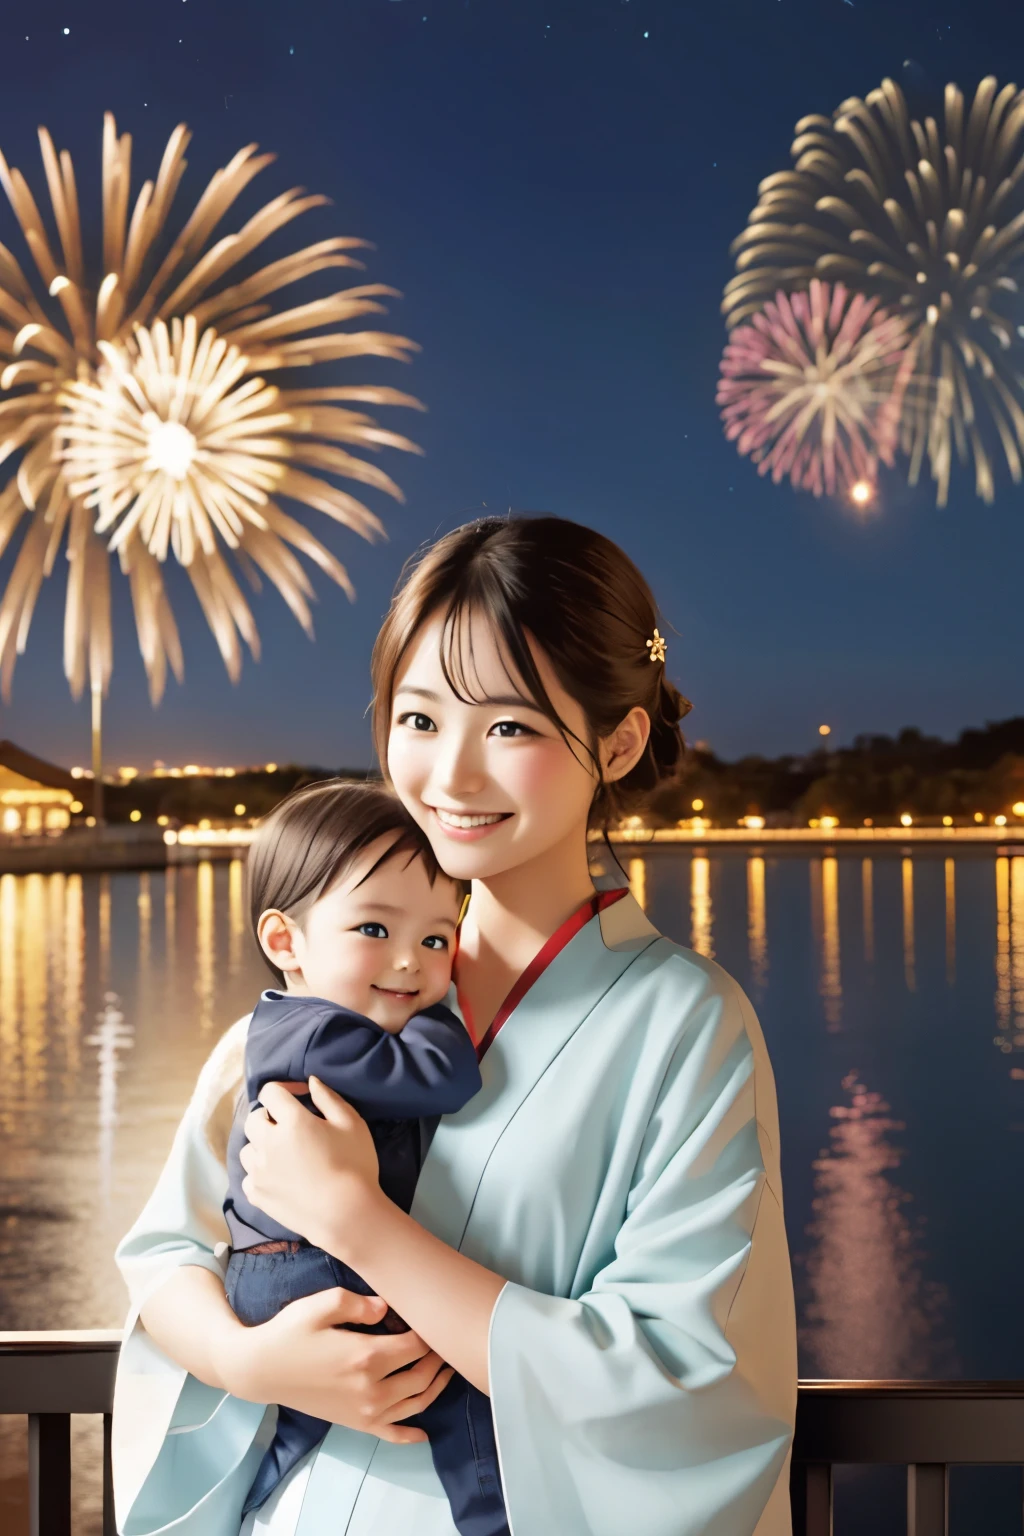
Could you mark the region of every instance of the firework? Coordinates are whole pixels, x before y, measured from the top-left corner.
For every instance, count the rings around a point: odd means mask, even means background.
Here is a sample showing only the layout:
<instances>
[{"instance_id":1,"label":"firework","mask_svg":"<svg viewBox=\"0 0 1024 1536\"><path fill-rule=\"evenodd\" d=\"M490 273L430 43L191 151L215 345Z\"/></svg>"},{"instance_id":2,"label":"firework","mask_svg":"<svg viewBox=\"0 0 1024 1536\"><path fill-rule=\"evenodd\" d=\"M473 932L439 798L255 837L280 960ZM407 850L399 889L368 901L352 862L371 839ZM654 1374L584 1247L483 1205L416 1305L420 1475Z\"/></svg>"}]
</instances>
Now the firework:
<instances>
[{"instance_id":1,"label":"firework","mask_svg":"<svg viewBox=\"0 0 1024 1536\"><path fill-rule=\"evenodd\" d=\"M815 495L849 491L855 483L873 481L878 460L892 464L898 417L911 359L906 320L881 308L880 302L812 278L808 292L780 293L731 334L722 361L718 397L727 437L778 483L788 474L794 487L811 490Z\"/></svg>"},{"instance_id":2,"label":"firework","mask_svg":"<svg viewBox=\"0 0 1024 1536\"><path fill-rule=\"evenodd\" d=\"M129 218L130 136L119 136L109 113L104 122L102 173L102 264L94 287L87 272L73 166L66 150L58 157L46 129L38 133L58 240L53 244L24 177L0 156L0 177L51 305L39 298L12 254L0 245L0 462L21 454L17 472L0 493L0 554L24 524L22 539L0 607L0 676L7 692L17 655L24 650L37 595L63 547L68 561L63 664L76 696L87 680L105 692L112 666L109 544L130 584L140 645L154 702L161 697L168 666L182 678L182 651L161 568L169 553L187 570L231 678L240 674L242 640L258 655L259 634L236 569L258 590L262 571L310 633L312 589L301 554L349 592L344 567L303 523L280 508L279 497L305 504L369 538L381 530L377 518L332 480L345 477L401 498L394 481L351 449L420 451L405 438L381 429L358 405L419 405L397 390L377 386L281 387L271 377L280 370L369 355L407 361L414 343L390 332L338 330L346 322L382 310L393 288L361 285L291 308L274 307L280 291L320 272L363 266L350 252L367 242L340 236L300 249L244 276L237 270L266 239L327 198L292 189L263 206L237 232L212 238L243 189L275 158L248 145L214 176L180 229L169 218L190 135L182 125L170 137L156 179L143 184Z\"/></svg>"},{"instance_id":3,"label":"firework","mask_svg":"<svg viewBox=\"0 0 1024 1536\"><path fill-rule=\"evenodd\" d=\"M845 100L831 117L811 116L798 123L792 150L794 168L765 178L747 227L733 245L738 273L727 286L722 308L731 328L753 317L776 290L806 289L812 277L840 282L881 302L907 320L916 348L914 387L907 392L901 423L901 445L910 456L910 479L916 482L926 455L941 505L947 498L953 446L963 463L973 458L977 491L988 502L994 495L993 449L998 441L1013 478L1020 480L1024 425L1019 284L1024 274L1024 94L991 78L982 81L968 111L958 87L946 86L944 122L911 120L901 90L889 79L865 98Z\"/></svg>"}]
</instances>

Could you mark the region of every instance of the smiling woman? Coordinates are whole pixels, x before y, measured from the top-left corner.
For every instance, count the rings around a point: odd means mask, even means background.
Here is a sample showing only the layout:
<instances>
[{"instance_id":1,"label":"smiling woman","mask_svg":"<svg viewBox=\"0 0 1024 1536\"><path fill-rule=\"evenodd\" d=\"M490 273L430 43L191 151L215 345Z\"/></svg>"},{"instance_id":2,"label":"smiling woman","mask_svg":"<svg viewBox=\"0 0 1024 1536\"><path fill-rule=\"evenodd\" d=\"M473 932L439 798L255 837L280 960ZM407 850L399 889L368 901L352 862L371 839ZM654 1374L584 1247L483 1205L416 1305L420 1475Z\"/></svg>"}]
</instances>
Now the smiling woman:
<instances>
[{"instance_id":1,"label":"smiling woman","mask_svg":"<svg viewBox=\"0 0 1024 1536\"><path fill-rule=\"evenodd\" d=\"M253 1468L274 1429L261 1404L279 1402L333 1422L319 1447L292 1467L243 1534L382 1536L622 1536L789 1536L788 1462L796 1399L795 1317L781 1202L776 1092L759 1025L741 989L712 962L662 939L626 889L596 891L587 862L587 834L672 772L681 758L683 700L668 679L651 591L623 552L590 529L549 517L473 523L428 550L395 598L373 656L375 731L384 770L447 874L472 882L449 994L477 1045L481 1090L433 1128L410 1211L387 1200L375 1180L360 1119L340 1096L311 1079L318 1120L273 1082L246 1121L245 1194L276 1222L353 1270L410 1325L404 1360L331 1324L362 1322L343 1291L316 1312L297 1301L269 1321L241 1331L223 1300L220 1225L207 1214L223 1196L224 1173L204 1141L206 1108L230 1046L213 1056L155 1195L121 1249L122 1268L140 1308L121 1356L124 1404L140 1374L153 1404L155 1375L167 1385L164 1415L143 1434L125 1412L120 1504L125 1536L222 1536L236 1528ZM458 1516L408 1415L436 1391L443 1360L490 1406L481 1426L496 1437L501 1497L483 1523Z\"/></svg>"}]
</instances>

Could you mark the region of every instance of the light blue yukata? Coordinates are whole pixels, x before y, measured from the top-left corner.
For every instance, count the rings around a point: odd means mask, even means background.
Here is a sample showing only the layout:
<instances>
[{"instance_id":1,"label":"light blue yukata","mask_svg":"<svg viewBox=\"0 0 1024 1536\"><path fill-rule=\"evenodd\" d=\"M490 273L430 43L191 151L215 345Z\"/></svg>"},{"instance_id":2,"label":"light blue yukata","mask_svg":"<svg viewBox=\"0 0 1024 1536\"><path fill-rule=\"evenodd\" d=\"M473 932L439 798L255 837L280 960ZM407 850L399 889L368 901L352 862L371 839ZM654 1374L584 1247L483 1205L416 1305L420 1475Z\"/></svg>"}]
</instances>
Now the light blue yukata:
<instances>
[{"instance_id":1,"label":"light blue yukata","mask_svg":"<svg viewBox=\"0 0 1024 1536\"><path fill-rule=\"evenodd\" d=\"M444 1241L508 1278L493 1312L489 1341L491 1401L511 1532L525 1536L791 1536L787 1472L796 1401L795 1317L781 1199L776 1091L760 1028L744 993L717 965L660 937L628 895L589 919L552 957L514 1008L482 1060L483 1090L438 1126L420 1175L412 1215ZM224 1274L226 1170L206 1139L209 1114L239 1072L247 1019L225 1035L204 1069L155 1191L117 1255L132 1298L115 1396L113 1468L121 1536L238 1536L243 1500L273 1430L274 1408L240 1401L196 1381L156 1349L137 1316L145 1299L182 1263ZM427 1445L399 1446L336 1425L245 1527L260 1536L457 1536Z\"/></svg>"}]
</instances>

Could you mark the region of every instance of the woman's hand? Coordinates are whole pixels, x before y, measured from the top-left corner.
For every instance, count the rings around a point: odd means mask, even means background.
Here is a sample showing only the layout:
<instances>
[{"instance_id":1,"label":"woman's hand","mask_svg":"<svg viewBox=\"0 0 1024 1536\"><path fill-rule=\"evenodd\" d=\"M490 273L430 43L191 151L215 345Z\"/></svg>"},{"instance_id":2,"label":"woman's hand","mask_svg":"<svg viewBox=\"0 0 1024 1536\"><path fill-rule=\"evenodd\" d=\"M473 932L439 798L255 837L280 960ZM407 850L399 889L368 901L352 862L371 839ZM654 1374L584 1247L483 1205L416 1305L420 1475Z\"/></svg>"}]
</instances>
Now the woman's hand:
<instances>
[{"instance_id":1,"label":"woman's hand","mask_svg":"<svg viewBox=\"0 0 1024 1536\"><path fill-rule=\"evenodd\" d=\"M199 1379L234 1396L261 1403L284 1403L323 1419L403 1444L425 1439L422 1431L398 1423L428 1406L445 1387L453 1371L413 1333L374 1335L350 1331L341 1324L379 1322L386 1305L380 1299L334 1289L291 1303L266 1324L245 1328L229 1307L220 1277L204 1267L187 1265L175 1270L141 1306L141 1319L147 1333L168 1356Z\"/></svg>"},{"instance_id":2,"label":"woman's hand","mask_svg":"<svg viewBox=\"0 0 1024 1536\"><path fill-rule=\"evenodd\" d=\"M274 1402L399 1444L426 1440L424 1431L397 1422L424 1410L449 1382L453 1371L413 1333L367 1335L345 1329L343 1324L379 1322L387 1305L378 1297L364 1297L342 1289L330 1289L288 1304L267 1323L244 1329L244 1339L234 1338L225 1366L225 1377L233 1394L259 1402Z\"/></svg>"},{"instance_id":3,"label":"woman's hand","mask_svg":"<svg viewBox=\"0 0 1024 1536\"><path fill-rule=\"evenodd\" d=\"M242 1187L245 1197L277 1222L344 1260L344 1234L359 1222L372 1219L372 1206L384 1199L379 1189L376 1151L366 1122L343 1099L315 1077L309 1078L308 1092L324 1120L312 1114L294 1097L294 1088L270 1082L259 1093L262 1107L250 1112L244 1126L247 1142L239 1157L246 1174Z\"/></svg>"}]
</instances>

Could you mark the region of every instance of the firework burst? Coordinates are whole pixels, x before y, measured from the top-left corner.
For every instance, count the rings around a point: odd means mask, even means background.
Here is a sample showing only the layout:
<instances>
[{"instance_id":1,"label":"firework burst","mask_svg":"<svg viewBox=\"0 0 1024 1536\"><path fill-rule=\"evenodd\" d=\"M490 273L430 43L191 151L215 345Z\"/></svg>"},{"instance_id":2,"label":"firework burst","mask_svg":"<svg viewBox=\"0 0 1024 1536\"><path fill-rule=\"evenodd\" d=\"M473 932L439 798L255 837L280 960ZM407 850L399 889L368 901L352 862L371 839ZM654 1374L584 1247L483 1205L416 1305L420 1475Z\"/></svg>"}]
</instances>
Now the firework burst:
<instances>
[{"instance_id":1,"label":"firework burst","mask_svg":"<svg viewBox=\"0 0 1024 1536\"><path fill-rule=\"evenodd\" d=\"M258 655L259 633L234 568L258 590L262 571L310 633L312 586L298 555L303 555L350 593L345 567L303 524L280 508L278 497L302 503L370 538L381 530L374 514L332 480L351 479L402 498L393 480L351 449L420 451L404 437L381 430L359 405L420 405L405 393L379 386L284 388L266 377L277 371L368 355L407 361L415 344L390 332L338 330L343 323L382 309L393 288L363 284L290 309L273 307L280 290L326 270L363 266L349 251L367 243L350 237L327 238L241 277L236 269L270 236L327 199L294 188L265 205L235 233L210 240L241 192L274 157L247 146L213 177L180 230L169 229L171 204L184 171L188 131L179 126L168 142L156 180L143 185L129 217L130 141L106 115L103 142L103 248L100 280L92 287L87 273L73 165L66 151L58 157L46 129L39 134L57 238L53 244L27 183L0 155L0 176L43 284L61 312L39 299L14 256L0 245L0 462L20 454L19 468L0 494L0 554L23 526L23 536L0 607L0 676L7 692L16 658L24 649L38 593L63 546L69 563L64 635L65 671L76 696L87 680L105 691L112 667L109 547L129 581L141 649L154 702L162 695L168 666L182 678L182 651L161 568L170 552L188 573L230 675L239 676L243 641Z\"/></svg>"},{"instance_id":2,"label":"firework burst","mask_svg":"<svg viewBox=\"0 0 1024 1536\"><path fill-rule=\"evenodd\" d=\"M989 502L994 496L993 447L998 442L1014 480L1021 478L1024 443L1024 377L1019 285L1024 279L1024 93L989 78L981 82L969 110L958 87L946 86L944 122L911 120L901 90L889 79L866 97L845 100L831 117L811 116L798 123L792 150L794 168L765 178L747 227L734 244L737 273L727 286L722 307L731 328L751 318L777 290L806 289L813 277L842 282L854 290L876 298L906 319L917 348L915 385L907 394L901 422L901 445L910 456L910 479L915 483L926 455L942 505L947 497L954 446L962 463L973 458L977 493Z\"/></svg>"},{"instance_id":3,"label":"firework burst","mask_svg":"<svg viewBox=\"0 0 1024 1536\"><path fill-rule=\"evenodd\" d=\"M888 313L875 299L849 295L844 287L811 279L809 292L780 293L731 334L722 361L718 396L727 437L778 483L788 474L794 487L812 491L817 496L849 491L855 482L873 482L878 461L892 464L899 412L912 359L906 320Z\"/></svg>"}]
</instances>

